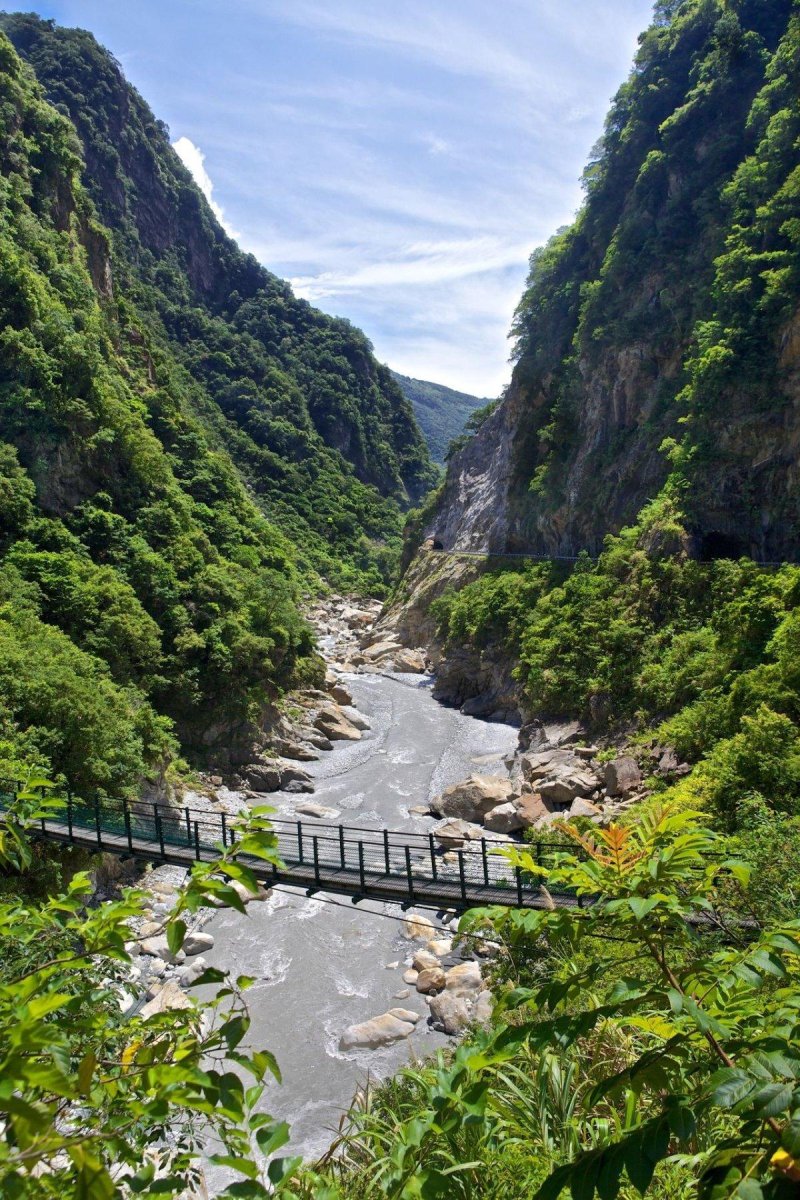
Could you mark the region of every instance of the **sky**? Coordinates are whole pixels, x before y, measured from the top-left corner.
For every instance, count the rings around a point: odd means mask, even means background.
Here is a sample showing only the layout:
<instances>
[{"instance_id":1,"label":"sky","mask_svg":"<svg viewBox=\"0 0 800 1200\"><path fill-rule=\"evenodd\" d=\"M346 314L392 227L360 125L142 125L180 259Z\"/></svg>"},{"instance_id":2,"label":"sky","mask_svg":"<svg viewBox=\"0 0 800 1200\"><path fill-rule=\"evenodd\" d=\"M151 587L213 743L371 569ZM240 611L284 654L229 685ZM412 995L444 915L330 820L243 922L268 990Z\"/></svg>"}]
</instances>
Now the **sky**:
<instances>
[{"instance_id":1,"label":"sky","mask_svg":"<svg viewBox=\"0 0 800 1200\"><path fill-rule=\"evenodd\" d=\"M400 372L481 396L495 397L510 377L508 332L532 250L573 217L581 201L580 173L601 128L609 100L630 69L638 34L649 22L652 0L51 0L36 6L41 15L91 30L118 58L127 76L170 129L173 142L229 232L271 270L291 281L297 294L364 329L380 359Z\"/></svg>"}]
</instances>

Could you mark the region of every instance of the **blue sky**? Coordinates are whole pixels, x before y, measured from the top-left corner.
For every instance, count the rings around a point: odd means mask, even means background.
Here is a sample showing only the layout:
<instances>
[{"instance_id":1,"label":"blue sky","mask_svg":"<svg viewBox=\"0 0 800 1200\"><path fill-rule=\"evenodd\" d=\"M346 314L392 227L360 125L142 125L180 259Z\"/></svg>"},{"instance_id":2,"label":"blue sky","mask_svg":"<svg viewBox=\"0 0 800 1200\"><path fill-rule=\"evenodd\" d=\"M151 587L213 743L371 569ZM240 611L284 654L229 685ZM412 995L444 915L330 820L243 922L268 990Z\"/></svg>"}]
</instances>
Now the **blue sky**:
<instances>
[{"instance_id":1,"label":"blue sky","mask_svg":"<svg viewBox=\"0 0 800 1200\"><path fill-rule=\"evenodd\" d=\"M532 249L572 217L580 202L579 173L601 129L609 99L629 70L637 35L649 22L651 0L51 0L37 10L63 23L88 28L112 51L170 133L238 241L314 303L363 327L380 358L400 371L481 395L494 396L509 378L507 333Z\"/></svg>"}]
</instances>

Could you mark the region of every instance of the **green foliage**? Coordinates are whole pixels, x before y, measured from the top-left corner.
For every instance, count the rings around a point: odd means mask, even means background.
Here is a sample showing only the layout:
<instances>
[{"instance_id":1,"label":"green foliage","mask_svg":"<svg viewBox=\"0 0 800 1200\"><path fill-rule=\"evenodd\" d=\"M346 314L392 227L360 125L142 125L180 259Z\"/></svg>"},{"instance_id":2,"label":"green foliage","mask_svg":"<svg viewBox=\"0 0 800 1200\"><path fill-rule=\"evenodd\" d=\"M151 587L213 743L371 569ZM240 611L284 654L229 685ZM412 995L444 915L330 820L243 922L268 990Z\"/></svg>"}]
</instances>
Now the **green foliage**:
<instances>
[{"instance_id":1,"label":"green foliage","mask_svg":"<svg viewBox=\"0 0 800 1200\"><path fill-rule=\"evenodd\" d=\"M432 457L436 463L443 464L449 453L448 447L466 429L471 429L474 415L487 401L432 382L418 380L392 372L394 378L413 407L416 418L427 441Z\"/></svg>"},{"instance_id":2,"label":"green foliage","mask_svg":"<svg viewBox=\"0 0 800 1200\"><path fill-rule=\"evenodd\" d=\"M726 903L733 887L746 890L750 873L740 862L725 859L719 837L696 824L694 814L657 811L624 828L613 826L584 836L567 825L576 849L560 853L543 880L593 898L589 906L551 911L477 910L462 919L461 932L481 933L504 943L513 962L545 957L545 976L534 980L526 970L499 996L490 1031L477 1034L450 1059L404 1072L378 1101L359 1114L334 1155L304 1185L302 1174L290 1193L349 1197L483 1196L497 1200L531 1194L542 1200L635 1197L786 1200L794 1194L798 1167L797 1123L800 1104L800 1043L797 1036L800 923L794 918L758 928L743 927ZM503 851L524 871L541 872L525 849Z\"/></svg>"},{"instance_id":3,"label":"green foliage","mask_svg":"<svg viewBox=\"0 0 800 1200\"><path fill-rule=\"evenodd\" d=\"M11 1200L108 1200L123 1196L179 1196L200 1185L202 1157L210 1138L217 1147L210 1160L234 1171L238 1178L222 1195L266 1199L298 1167L298 1160L275 1157L288 1138L288 1128L258 1108L268 1076L281 1077L270 1052L244 1049L249 1023L245 994L251 980L208 968L194 986L212 985L213 999L147 1016L123 1014L132 936L130 921L141 917L147 895L128 889L120 899L91 908L91 882L84 872L75 875L66 890L37 905L14 898L0 900L0 1033L0 1193ZM274 863L276 841L261 810L241 822L239 848L221 851L217 862L197 865L164 927L169 946L177 953L186 932L185 916L214 901L243 909L241 899L226 879L254 883L253 872L236 861L239 853ZM18 796L10 819L0 829L0 864L8 870L31 860L24 830L50 806L42 780L31 780L29 789Z\"/></svg>"},{"instance_id":4,"label":"green foliage","mask_svg":"<svg viewBox=\"0 0 800 1200\"><path fill-rule=\"evenodd\" d=\"M419 500L436 477L409 402L387 368L376 362L367 338L347 321L329 317L294 296L288 284L270 274L226 236L169 143L168 134L120 72L118 64L85 31L60 28L31 16L3 17L2 26L33 68L49 99L70 114L86 156L82 182L111 233L111 255L122 352L142 382L141 390L159 436L180 460L185 458L192 433L183 427L189 413L199 418L212 449L225 448L266 512L297 546L303 568L320 572L337 587L385 592L400 549L401 508ZM196 500L214 506L219 499L219 469L191 466L189 489ZM125 113L124 135L120 136L121 112Z\"/></svg>"},{"instance_id":5,"label":"green foliage","mask_svg":"<svg viewBox=\"0 0 800 1200\"><path fill-rule=\"evenodd\" d=\"M767 572L747 559L704 563L670 552L685 540L677 502L663 499L646 509L637 525L609 539L596 564L584 557L566 576L554 566L532 565L525 570L493 571L456 592L446 593L433 607L441 636L450 644L503 650L518 661L517 672L526 709L540 716L582 718L598 733L636 722L642 727L658 726L659 738L692 761L708 756L680 789L691 804L709 805L723 823L735 825L737 805L757 793L776 811L794 812L798 797L793 731L800 717L800 568L788 565Z\"/></svg>"},{"instance_id":6,"label":"green foliage","mask_svg":"<svg viewBox=\"0 0 800 1200\"><path fill-rule=\"evenodd\" d=\"M655 23L641 36L633 71L613 100L604 131L585 171L586 200L576 220L532 255L528 283L515 316L515 394L512 485L515 513L529 543L598 548L606 531L633 521L639 508L671 478L684 484L690 531L699 535L718 530L744 553L756 547L762 558L779 558L796 545L800 514L789 462L773 438L795 402L793 325L800 295L800 176L796 159L800 124L800 19L793 1L689 0L657 7Z\"/></svg>"}]
</instances>

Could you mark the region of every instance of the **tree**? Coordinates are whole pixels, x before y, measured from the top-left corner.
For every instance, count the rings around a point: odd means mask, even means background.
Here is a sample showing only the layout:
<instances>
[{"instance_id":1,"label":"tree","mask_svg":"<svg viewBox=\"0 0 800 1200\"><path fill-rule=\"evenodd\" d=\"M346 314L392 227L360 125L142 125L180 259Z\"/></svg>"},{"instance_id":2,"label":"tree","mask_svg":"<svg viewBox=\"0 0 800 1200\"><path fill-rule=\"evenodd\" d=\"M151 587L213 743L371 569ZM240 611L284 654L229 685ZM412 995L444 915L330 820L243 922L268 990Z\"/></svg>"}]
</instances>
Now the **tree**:
<instances>
[{"instance_id":1,"label":"tree","mask_svg":"<svg viewBox=\"0 0 800 1200\"><path fill-rule=\"evenodd\" d=\"M3 1122L0 1144L0 1194L10 1200L111 1200L115 1197L179 1196L200 1180L202 1148L211 1140L221 1147L211 1160L230 1168L239 1176L222 1195L249 1198L266 1197L298 1161L271 1158L288 1139L288 1127L258 1109L267 1075L281 1076L270 1052L242 1048L249 1024L245 993L251 980L208 968L193 986L215 985L214 998L186 1009L160 1012L146 1019L121 1013L120 998L134 946L129 922L143 911L144 895L127 888L119 899L90 909L90 878L83 872L74 876L66 891L38 907L13 898L0 902L0 1112ZM186 916L213 902L245 911L232 880L256 890L256 876L238 857L277 863L276 843L263 808L241 818L236 848L222 849L214 862L196 864L163 929L173 954L181 947L186 931ZM25 829L60 803L48 796L46 781L31 779L0 827L0 865L9 870L25 869L32 859Z\"/></svg>"}]
</instances>

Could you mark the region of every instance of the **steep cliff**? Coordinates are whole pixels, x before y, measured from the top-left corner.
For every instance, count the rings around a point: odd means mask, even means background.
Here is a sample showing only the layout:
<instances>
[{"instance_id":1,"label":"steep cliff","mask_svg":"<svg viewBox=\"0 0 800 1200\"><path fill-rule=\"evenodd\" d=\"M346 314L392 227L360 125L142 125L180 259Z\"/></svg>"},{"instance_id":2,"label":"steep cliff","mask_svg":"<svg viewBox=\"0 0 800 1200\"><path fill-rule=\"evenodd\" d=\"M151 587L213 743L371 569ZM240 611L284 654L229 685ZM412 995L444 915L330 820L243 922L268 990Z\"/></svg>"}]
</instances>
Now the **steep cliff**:
<instances>
[{"instance_id":1,"label":"steep cliff","mask_svg":"<svg viewBox=\"0 0 800 1200\"><path fill-rule=\"evenodd\" d=\"M669 480L680 492L691 547L703 557L742 552L766 560L797 556L800 510L797 468L800 445L800 196L800 12L792 1L722 3L718 0L657 4L657 22L642 36L633 72L615 99L585 179L586 201L577 221L532 256L530 279L516 316L517 359L509 394L453 460L436 510L424 530L449 547L572 555L584 548L597 554L606 535L630 523Z\"/></svg>"},{"instance_id":2,"label":"steep cliff","mask_svg":"<svg viewBox=\"0 0 800 1200\"><path fill-rule=\"evenodd\" d=\"M80 140L83 185L111 236L111 268L122 302L146 334L150 350L161 349L187 374L194 409L217 444L225 447L268 513L301 549L301 556L344 587L361 579L377 586L391 571L392 547L399 544L400 510L421 498L436 476L409 403L385 366L376 362L367 338L345 320L330 318L294 296L289 286L241 251L224 232L169 142L168 131L126 81L118 64L86 31L61 28L30 15L3 15L0 24L37 75L48 99L71 118Z\"/></svg>"}]
</instances>

